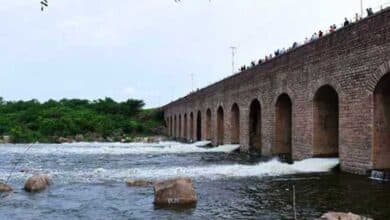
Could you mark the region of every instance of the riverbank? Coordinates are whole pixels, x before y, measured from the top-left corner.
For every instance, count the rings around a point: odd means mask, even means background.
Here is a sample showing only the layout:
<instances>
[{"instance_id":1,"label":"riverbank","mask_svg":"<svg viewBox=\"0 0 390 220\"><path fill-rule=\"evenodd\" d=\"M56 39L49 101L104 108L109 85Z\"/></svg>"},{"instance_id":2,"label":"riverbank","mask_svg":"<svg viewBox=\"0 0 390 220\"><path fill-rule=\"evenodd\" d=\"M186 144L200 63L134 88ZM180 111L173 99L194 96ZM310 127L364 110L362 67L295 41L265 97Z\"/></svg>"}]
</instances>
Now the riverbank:
<instances>
[{"instance_id":1,"label":"riverbank","mask_svg":"<svg viewBox=\"0 0 390 220\"><path fill-rule=\"evenodd\" d=\"M152 135L130 136L108 137L103 137L95 135L86 135L88 136L80 135L75 136L59 137L53 137L46 139L50 141L41 142L37 141L33 143L37 143L55 144L74 143L84 142L97 143L152 143L156 143L170 140L168 137L161 135ZM10 136L2 136L0 139L0 144L27 144L23 142L14 142Z\"/></svg>"},{"instance_id":2,"label":"riverbank","mask_svg":"<svg viewBox=\"0 0 390 220\"><path fill-rule=\"evenodd\" d=\"M146 136L160 134L164 131L164 125L163 112L159 109L145 109L143 101L130 99L121 103L109 98L94 100L71 99L51 100L44 102L40 102L36 100L24 101L6 101L0 98L0 135L5 143L33 143L37 142L46 143L58 143L78 141L101 141L110 142L131 141L132 138L139 136Z\"/></svg>"}]
</instances>

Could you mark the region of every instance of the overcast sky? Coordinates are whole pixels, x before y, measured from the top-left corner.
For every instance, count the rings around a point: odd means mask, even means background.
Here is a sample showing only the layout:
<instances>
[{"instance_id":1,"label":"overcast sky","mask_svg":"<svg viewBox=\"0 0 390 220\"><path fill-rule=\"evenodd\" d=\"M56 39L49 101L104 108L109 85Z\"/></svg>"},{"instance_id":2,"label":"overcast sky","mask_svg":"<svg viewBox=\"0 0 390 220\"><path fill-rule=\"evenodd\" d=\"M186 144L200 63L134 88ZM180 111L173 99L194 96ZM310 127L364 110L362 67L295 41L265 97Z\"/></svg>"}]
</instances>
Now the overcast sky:
<instances>
[{"instance_id":1,"label":"overcast sky","mask_svg":"<svg viewBox=\"0 0 390 220\"><path fill-rule=\"evenodd\" d=\"M232 73L230 45L238 47L236 60L237 68L272 52L277 48L288 47L295 41L300 41L321 29L327 29L330 24L343 22L344 17L353 17L356 12L360 12L360 0L211 0L184 0L180 5L171 0L49 0L49 9L43 12L40 11L39 0L12 0L0 2L0 95L8 100L30 99L35 98L41 100L68 98L82 98L91 99L111 97L119 101L131 98L143 99L149 108L163 105L190 92L192 86L191 74L193 74L195 88L205 86ZM365 0L365 7L378 5L389 1Z\"/></svg>"}]
</instances>

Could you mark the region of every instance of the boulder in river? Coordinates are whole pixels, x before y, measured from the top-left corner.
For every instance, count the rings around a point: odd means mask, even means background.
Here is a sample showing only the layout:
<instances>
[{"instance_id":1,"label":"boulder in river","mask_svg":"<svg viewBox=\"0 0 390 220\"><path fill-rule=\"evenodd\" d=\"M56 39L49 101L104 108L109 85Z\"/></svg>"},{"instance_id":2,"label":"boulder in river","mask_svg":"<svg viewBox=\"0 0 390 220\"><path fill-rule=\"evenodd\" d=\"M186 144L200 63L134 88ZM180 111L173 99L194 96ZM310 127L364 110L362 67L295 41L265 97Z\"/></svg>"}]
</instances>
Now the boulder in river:
<instances>
[{"instance_id":1,"label":"boulder in river","mask_svg":"<svg viewBox=\"0 0 390 220\"><path fill-rule=\"evenodd\" d=\"M154 200L154 204L158 206L189 206L197 204L197 196L193 184L192 180L189 178L178 178L174 179L165 181L157 182L154 185L154 192L155 196Z\"/></svg>"},{"instance_id":2,"label":"boulder in river","mask_svg":"<svg viewBox=\"0 0 390 220\"><path fill-rule=\"evenodd\" d=\"M373 219L358 215L351 213L333 212L327 212L329 213L325 213L320 219L321 220L373 220Z\"/></svg>"},{"instance_id":3,"label":"boulder in river","mask_svg":"<svg viewBox=\"0 0 390 220\"><path fill-rule=\"evenodd\" d=\"M6 144L11 143L12 139L11 136L9 136L5 135L4 137L3 135L3 143Z\"/></svg>"},{"instance_id":4,"label":"boulder in river","mask_svg":"<svg viewBox=\"0 0 390 220\"><path fill-rule=\"evenodd\" d=\"M37 192L46 189L50 184L50 178L46 175L41 175L37 176L33 176L29 178L28 179L25 184L24 189L28 192Z\"/></svg>"},{"instance_id":5,"label":"boulder in river","mask_svg":"<svg viewBox=\"0 0 390 220\"><path fill-rule=\"evenodd\" d=\"M6 192L11 192L13 190L12 187L11 187L8 185L4 183L1 183L0 181L0 192L3 192L1 193Z\"/></svg>"},{"instance_id":6,"label":"boulder in river","mask_svg":"<svg viewBox=\"0 0 390 220\"><path fill-rule=\"evenodd\" d=\"M126 181L126 182L129 187L145 187L150 186L154 183L153 182L145 180L130 180Z\"/></svg>"},{"instance_id":7,"label":"boulder in river","mask_svg":"<svg viewBox=\"0 0 390 220\"><path fill-rule=\"evenodd\" d=\"M68 138L62 137L58 137L56 141L56 142L61 144L62 143L66 143L70 142Z\"/></svg>"},{"instance_id":8,"label":"boulder in river","mask_svg":"<svg viewBox=\"0 0 390 220\"><path fill-rule=\"evenodd\" d=\"M81 134L77 134L79 135L76 135L74 139L76 140L74 141L80 142L84 141L84 136Z\"/></svg>"}]
</instances>

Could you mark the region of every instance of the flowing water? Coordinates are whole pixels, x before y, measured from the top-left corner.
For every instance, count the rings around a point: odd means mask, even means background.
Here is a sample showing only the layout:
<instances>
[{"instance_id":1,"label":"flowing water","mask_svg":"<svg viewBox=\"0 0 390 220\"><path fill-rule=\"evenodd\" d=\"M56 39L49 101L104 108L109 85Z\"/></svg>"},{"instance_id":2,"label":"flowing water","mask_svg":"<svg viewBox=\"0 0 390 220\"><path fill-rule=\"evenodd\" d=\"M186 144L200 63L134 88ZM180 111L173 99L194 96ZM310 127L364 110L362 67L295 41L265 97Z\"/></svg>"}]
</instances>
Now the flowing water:
<instances>
[{"instance_id":1,"label":"flowing water","mask_svg":"<svg viewBox=\"0 0 390 220\"><path fill-rule=\"evenodd\" d=\"M365 177L346 174L334 171L339 162L336 158L322 159L310 159L289 164L270 158L262 158L245 154L233 153L237 146L227 145L214 148L201 147L208 143L182 144L171 141L157 144L82 143L72 144L35 144L26 152L27 145L0 145L0 179L6 180L15 163L20 162L12 176L10 183L14 188L13 194L0 194L0 219L155 219L293 219L293 185L296 190L296 207L298 219L313 219L330 210L341 211L350 211L379 219L390 219L390 183L378 182ZM161 180L183 176L192 177L198 196L198 206L188 209L162 209L153 206L154 195L152 187L140 188L127 187L125 181L129 179ZM54 182L48 189L40 193L30 194L22 190L24 181L33 174L49 174Z\"/></svg>"}]
</instances>

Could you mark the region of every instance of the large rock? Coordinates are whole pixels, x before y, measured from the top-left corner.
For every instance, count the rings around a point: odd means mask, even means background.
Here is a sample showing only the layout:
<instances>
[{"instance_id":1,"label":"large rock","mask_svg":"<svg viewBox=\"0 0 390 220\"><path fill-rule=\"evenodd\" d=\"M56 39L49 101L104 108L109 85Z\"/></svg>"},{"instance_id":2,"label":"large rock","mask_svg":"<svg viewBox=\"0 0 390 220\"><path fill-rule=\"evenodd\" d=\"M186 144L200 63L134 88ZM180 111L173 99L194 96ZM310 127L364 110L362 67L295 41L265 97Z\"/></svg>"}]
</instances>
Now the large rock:
<instances>
[{"instance_id":1,"label":"large rock","mask_svg":"<svg viewBox=\"0 0 390 220\"><path fill-rule=\"evenodd\" d=\"M329 213L326 213L319 219L324 220L373 220L373 219L362 216L357 215L352 213L332 212L327 212Z\"/></svg>"},{"instance_id":2,"label":"large rock","mask_svg":"<svg viewBox=\"0 0 390 220\"><path fill-rule=\"evenodd\" d=\"M11 187L8 185L4 183L1 183L0 181L0 192L11 192L13 190L12 187Z\"/></svg>"},{"instance_id":3,"label":"large rock","mask_svg":"<svg viewBox=\"0 0 390 220\"><path fill-rule=\"evenodd\" d=\"M33 176L28 179L25 184L24 189L28 192L37 192L46 189L50 184L50 179L48 176L44 175L39 175L41 176Z\"/></svg>"},{"instance_id":4,"label":"large rock","mask_svg":"<svg viewBox=\"0 0 390 220\"><path fill-rule=\"evenodd\" d=\"M56 142L59 143L66 143L70 142L68 138L63 137L59 137Z\"/></svg>"},{"instance_id":5,"label":"large rock","mask_svg":"<svg viewBox=\"0 0 390 220\"><path fill-rule=\"evenodd\" d=\"M197 196L191 179L187 178L179 178L165 181L157 182L154 185L154 192L155 196L154 200L154 204L160 206L178 206L176 205L183 206L192 205L196 204L197 200Z\"/></svg>"},{"instance_id":6,"label":"large rock","mask_svg":"<svg viewBox=\"0 0 390 220\"><path fill-rule=\"evenodd\" d=\"M130 180L126 181L126 182L129 187L145 187L150 186L154 183L153 182L145 180Z\"/></svg>"},{"instance_id":7,"label":"large rock","mask_svg":"<svg viewBox=\"0 0 390 220\"><path fill-rule=\"evenodd\" d=\"M6 143L11 143L12 140L10 136L5 135L4 137L3 135L3 143L8 144Z\"/></svg>"},{"instance_id":8,"label":"large rock","mask_svg":"<svg viewBox=\"0 0 390 220\"><path fill-rule=\"evenodd\" d=\"M79 135L76 135L74 139L76 140L74 141L80 142L84 141L84 136L81 134L77 134Z\"/></svg>"},{"instance_id":9,"label":"large rock","mask_svg":"<svg viewBox=\"0 0 390 220\"><path fill-rule=\"evenodd\" d=\"M166 137L162 136L151 136L150 138L149 136L147 142L150 143L157 143L162 142L167 140Z\"/></svg>"}]
</instances>

